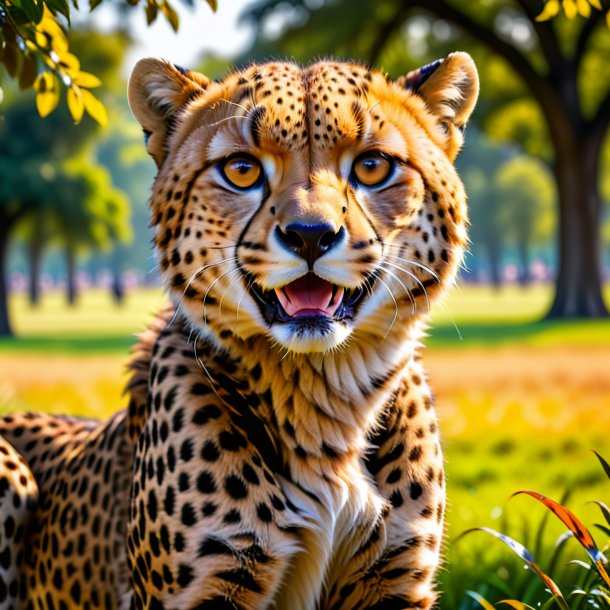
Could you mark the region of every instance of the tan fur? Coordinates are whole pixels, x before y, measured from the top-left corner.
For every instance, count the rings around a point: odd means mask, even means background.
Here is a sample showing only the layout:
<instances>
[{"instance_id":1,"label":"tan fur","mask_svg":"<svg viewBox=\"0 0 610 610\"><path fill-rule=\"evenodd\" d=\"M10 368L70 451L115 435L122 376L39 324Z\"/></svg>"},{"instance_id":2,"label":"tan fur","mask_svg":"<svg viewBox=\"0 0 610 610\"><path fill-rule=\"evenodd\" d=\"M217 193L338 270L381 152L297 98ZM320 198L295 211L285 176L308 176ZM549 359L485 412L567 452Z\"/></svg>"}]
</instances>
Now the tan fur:
<instances>
[{"instance_id":1,"label":"tan fur","mask_svg":"<svg viewBox=\"0 0 610 610\"><path fill-rule=\"evenodd\" d=\"M148 149L160 168L150 199L157 251L174 306L161 314L141 340L132 359L127 418L117 415L122 434L120 446L134 449L130 477L117 479L116 496L129 499L126 564L120 555L112 559L131 578L130 591L115 587L111 594L131 608L206 610L222 608L307 610L430 608L436 598L433 585L441 545L445 491L442 459L432 398L419 357L422 328L430 302L452 283L466 240L465 192L452 164L462 141L461 130L473 108L479 83L469 56L456 52L437 65L392 82L383 73L354 64L323 62L304 68L288 63L257 64L217 82L154 59L142 60L133 72L128 100L148 136ZM341 314L326 319L283 319L268 295L310 272L344 290L347 300ZM334 241L323 254L307 260L281 241L294 224L307 227L322 225ZM263 179L250 189L236 189L222 177L224 159L246 153L259 164ZM393 161L386 183L365 188L354 179L353 161L372 150ZM73 442L69 433L62 442L78 451L96 451L108 428L88 428ZM13 443L13 424L2 429Z\"/></svg>"}]
</instances>

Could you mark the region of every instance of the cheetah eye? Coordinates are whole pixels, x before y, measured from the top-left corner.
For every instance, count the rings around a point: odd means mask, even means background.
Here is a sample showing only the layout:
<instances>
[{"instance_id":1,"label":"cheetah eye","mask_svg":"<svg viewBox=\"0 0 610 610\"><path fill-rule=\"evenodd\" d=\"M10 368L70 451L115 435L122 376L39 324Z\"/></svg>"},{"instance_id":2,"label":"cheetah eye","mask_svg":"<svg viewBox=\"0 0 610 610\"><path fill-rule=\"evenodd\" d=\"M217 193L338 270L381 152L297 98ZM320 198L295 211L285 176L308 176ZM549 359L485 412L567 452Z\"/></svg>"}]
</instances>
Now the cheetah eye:
<instances>
[{"instance_id":1,"label":"cheetah eye","mask_svg":"<svg viewBox=\"0 0 610 610\"><path fill-rule=\"evenodd\" d=\"M225 160L220 166L220 170L223 177L230 185L241 190L246 190L258 186L263 175L262 169L260 163L252 157L245 155L237 155Z\"/></svg>"},{"instance_id":2,"label":"cheetah eye","mask_svg":"<svg viewBox=\"0 0 610 610\"><path fill-rule=\"evenodd\" d=\"M352 169L352 177L359 183L365 186L378 186L388 178L394 166L393 160L379 153L376 152L372 153L365 153L355 160Z\"/></svg>"}]
</instances>

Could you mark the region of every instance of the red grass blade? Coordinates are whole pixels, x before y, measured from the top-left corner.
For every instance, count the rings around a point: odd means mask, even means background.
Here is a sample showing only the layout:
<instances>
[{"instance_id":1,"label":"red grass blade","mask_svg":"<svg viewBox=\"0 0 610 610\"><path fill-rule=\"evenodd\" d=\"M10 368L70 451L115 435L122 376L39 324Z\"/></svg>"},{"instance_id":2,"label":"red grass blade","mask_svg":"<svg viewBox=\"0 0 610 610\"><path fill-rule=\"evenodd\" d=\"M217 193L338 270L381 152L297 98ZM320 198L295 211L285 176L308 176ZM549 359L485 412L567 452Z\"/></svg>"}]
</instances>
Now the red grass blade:
<instances>
[{"instance_id":1,"label":"red grass blade","mask_svg":"<svg viewBox=\"0 0 610 610\"><path fill-rule=\"evenodd\" d=\"M607 573L604 566L607 561L604 555L598 548L593 538L588 530L580 520L567 508L542 494L536 492L525 490L514 493L513 496L521 494L529 495L542 503L564 523L587 552L605 583L610 587L610 578Z\"/></svg>"}]
</instances>

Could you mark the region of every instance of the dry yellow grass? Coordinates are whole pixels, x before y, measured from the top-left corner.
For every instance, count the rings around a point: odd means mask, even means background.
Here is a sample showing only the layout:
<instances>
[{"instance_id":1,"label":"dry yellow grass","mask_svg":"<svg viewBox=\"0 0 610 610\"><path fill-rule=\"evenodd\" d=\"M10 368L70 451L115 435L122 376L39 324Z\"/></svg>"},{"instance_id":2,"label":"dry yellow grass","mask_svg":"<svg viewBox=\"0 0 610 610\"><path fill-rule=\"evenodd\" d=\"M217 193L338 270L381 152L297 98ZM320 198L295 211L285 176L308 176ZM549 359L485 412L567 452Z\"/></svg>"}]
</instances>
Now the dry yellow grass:
<instances>
[{"instance_id":1,"label":"dry yellow grass","mask_svg":"<svg viewBox=\"0 0 610 610\"><path fill-rule=\"evenodd\" d=\"M451 349L431 349L426 352L425 360L436 397L445 438L472 438L495 432L508 436L527 433L557 435L601 435L610 428L610 348L595 346L566 348L562 347L482 347ZM126 378L125 369L126 357L114 355L13 354L0 355L0 411L36 409L52 412L104 417L126 404L121 395Z\"/></svg>"}]
</instances>

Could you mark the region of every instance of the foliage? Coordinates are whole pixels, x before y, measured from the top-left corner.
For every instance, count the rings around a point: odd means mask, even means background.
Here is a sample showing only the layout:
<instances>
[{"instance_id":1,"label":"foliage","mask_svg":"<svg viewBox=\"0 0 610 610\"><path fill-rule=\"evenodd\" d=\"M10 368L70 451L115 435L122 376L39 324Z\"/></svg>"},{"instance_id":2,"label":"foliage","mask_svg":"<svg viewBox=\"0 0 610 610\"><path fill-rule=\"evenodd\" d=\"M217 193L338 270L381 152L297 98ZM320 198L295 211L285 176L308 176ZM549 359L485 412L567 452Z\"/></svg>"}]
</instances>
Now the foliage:
<instances>
[{"instance_id":1,"label":"foliage","mask_svg":"<svg viewBox=\"0 0 610 610\"><path fill-rule=\"evenodd\" d=\"M513 592L520 596L521 600L512 599L499 601L498 604L505 604L515 608L531 608L529 604L537 602L537 606L544 608L552 608L556 605L562 610L578 610L584 604L595 608L610 607L610 577L607 570L608 561L603 551L610 549L610 543L601 551L590 532L576 515L563 504L537 492L525 490L512 495L527 494L545 505L568 529L558 540L548 562L549 571L555 568L560 554L567 542L573 537L583 548L590 562L586 563L577 557L568 563L577 567L576 577L578 581L571 583L569 595L566 582L563 592L553 579L540 567L532 553L524 546L509 536L490 528L476 528L466 531L463 535L469 534L474 531L483 531L499 539L511 549L531 570L545 584L550 595L541 605L540 598L532 593L528 595L527 590L521 593ZM595 500L605 523L596 523L595 527L606 537L610 537L610 510L604 502ZM468 592L485 610L493 609L493 605L477 592ZM602 457L595 453L606 475L610 480L610 467ZM543 519L536 537L541 538L547 522Z\"/></svg>"},{"instance_id":2,"label":"foliage","mask_svg":"<svg viewBox=\"0 0 610 610\"><path fill-rule=\"evenodd\" d=\"M541 13L536 18L537 21L546 21L558 15L562 9L568 19L573 19L578 15L588 19L591 16L592 8L602 12L603 9L600 0L562 0L562 3L558 0L546 0L545 4ZM606 22L610 28L610 10L606 14Z\"/></svg>"},{"instance_id":3,"label":"foliage","mask_svg":"<svg viewBox=\"0 0 610 610\"><path fill-rule=\"evenodd\" d=\"M72 6L65 0L0 0L0 63L11 78L17 80L21 89L35 88L36 94L36 106L41 117L46 117L56 108L60 100L62 85L66 90L67 107L74 122L78 125L85 111L101 125L107 124L107 114L104 105L90 90L101 85L100 77L80 69L80 59L70 51L66 30L70 27L71 12L79 8L77 0L72 0ZM126 6L144 6L148 25L155 21L159 13L163 14L173 29L177 32L179 25L179 15L168 0L127 0ZM89 0L89 10L94 10L104 0ZM214 11L217 7L217 0L205 0ZM194 0L182 0L189 6L193 6ZM0 103L3 94L0 88Z\"/></svg>"}]
</instances>

